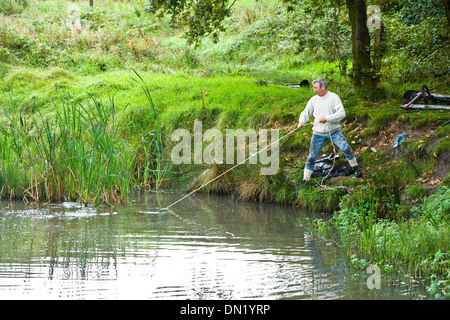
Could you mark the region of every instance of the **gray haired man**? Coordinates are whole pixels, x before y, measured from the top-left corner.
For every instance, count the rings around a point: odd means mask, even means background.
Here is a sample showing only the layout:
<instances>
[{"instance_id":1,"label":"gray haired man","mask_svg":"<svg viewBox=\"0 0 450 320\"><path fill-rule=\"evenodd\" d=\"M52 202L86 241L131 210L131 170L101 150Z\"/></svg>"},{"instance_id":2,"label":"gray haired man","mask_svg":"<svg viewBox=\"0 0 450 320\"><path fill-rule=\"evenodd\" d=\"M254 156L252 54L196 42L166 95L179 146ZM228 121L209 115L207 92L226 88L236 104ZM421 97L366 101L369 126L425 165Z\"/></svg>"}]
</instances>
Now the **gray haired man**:
<instances>
[{"instance_id":1,"label":"gray haired man","mask_svg":"<svg viewBox=\"0 0 450 320\"><path fill-rule=\"evenodd\" d=\"M309 181L313 172L315 162L325 141L330 139L344 154L350 165L356 177L363 177L352 149L346 139L341 130L342 126L338 123L345 118L345 112L344 107L338 95L327 90L327 81L323 78L319 78L313 81L313 88L316 95L309 100L305 108L299 118L298 128L303 127L310 117L314 116L313 134L310 145L310 151L305 165L303 182L305 183Z\"/></svg>"}]
</instances>

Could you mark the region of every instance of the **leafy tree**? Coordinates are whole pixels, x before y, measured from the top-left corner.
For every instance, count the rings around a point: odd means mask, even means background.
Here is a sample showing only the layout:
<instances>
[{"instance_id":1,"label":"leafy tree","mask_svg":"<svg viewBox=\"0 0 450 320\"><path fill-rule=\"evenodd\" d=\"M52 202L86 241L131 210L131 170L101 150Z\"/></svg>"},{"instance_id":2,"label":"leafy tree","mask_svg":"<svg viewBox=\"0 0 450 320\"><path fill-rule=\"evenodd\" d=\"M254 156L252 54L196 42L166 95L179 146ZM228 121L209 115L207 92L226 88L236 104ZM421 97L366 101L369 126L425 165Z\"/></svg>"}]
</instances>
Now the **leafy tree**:
<instances>
[{"instance_id":1,"label":"leafy tree","mask_svg":"<svg viewBox=\"0 0 450 320\"><path fill-rule=\"evenodd\" d=\"M178 23L184 25L187 29L185 34L188 44L194 44L197 46L200 44L203 37L211 35L214 41L218 42L218 33L225 30L223 23L224 19L230 16L235 0L229 5L227 0L200 0L196 1L182 0L148 0L148 6L145 7L145 11L151 13L155 14L161 17L166 14L171 16L171 23L175 24Z\"/></svg>"},{"instance_id":2,"label":"leafy tree","mask_svg":"<svg viewBox=\"0 0 450 320\"><path fill-rule=\"evenodd\" d=\"M417 1L407 0L395 1L391 0L284 0L288 12L300 8L299 12L305 16L309 15L311 21L305 28L305 23L299 24L298 38L300 47L317 42L326 50L330 60L346 61L346 47L341 45L344 41L346 31L349 24L351 29L351 49L352 69L350 74L354 87L358 89L375 89L379 82L383 55L388 52L386 38L395 46L404 43L414 43L413 50L421 50L421 44L431 44L431 48L427 48L417 55L422 56L417 63L421 64L423 59L439 54L448 47L448 24L443 26L439 25L440 17L444 12L449 20L449 0L421 0ZM185 34L188 44L200 45L202 40L206 36L211 36L216 43L220 32L225 30L224 21L231 13L236 0L147 0L146 11L160 16L171 15L171 23L185 26L186 30ZM371 4L375 4L379 6L383 15L382 22L385 18L383 14L389 14L398 17L401 12L406 18L395 18L390 22L394 21L389 27L382 23L374 33L374 42L372 46L372 34L367 25L368 15L366 7ZM411 30L422 30L421 25L433 25L428 21L423 21L424 17L430 17L430 13L421 17L416 14L422 12L422 8L440 11L437 16L430 19L439 24L433 27L432 32L413 39L407 34L403 35L393 30L392 25L406 31ZM323 20L324 16L333 16L326 28L319 27L312 31L310 27L315 20ZM348 15L348 20L344 22L337 14L341 14L345 11ZM406 56L412 53L404 53L390 49L390 53ZM414 27L408 27L409 22ZM390 32L389 38L385 35Z\"/></svg>"},{"instance_id":3,"label":"leafy tree","mask_svg":"<svg viewBox=\"0 0 450 320\"><path fill-rule=\"evenodd\" d=\"M448 53L450 45L449 25L447 19L445 9L441 0L400 0L395 5L385 8L389 15L386 19L387 39L387 53L385 73L399 74L402 79L406 81L413 81L425 78L444 78L448 77L450 60Z\"/></svg>"},{"instance_id":4,"label":"leafy tree","mask_svg":"<svg viewBox=\"0 0 450 320\"><path fill-rule=\"evenodd\" d=\"M148 12L162 16L166 14L170 15L172 19L172 23L181 23L187 27L185 35L189 44L195 43L197 45L201 43L201 38L207 35L211 35L214 41L218 41L218 32L224 31L223 20L230 16L231 10L235 2L224 0L205 0L191 1L183 0L179 1L173 0L148 0L148 5L145 10ZM356 87L367 86L373 86L375 77L370 58L370 38L368 29L366 24L367 20L366 4L366 0L346 0L352 27L352 39L353 77L353 82ZM286 1L293 4L298 1Z\"/></svg>"}]
</instances>

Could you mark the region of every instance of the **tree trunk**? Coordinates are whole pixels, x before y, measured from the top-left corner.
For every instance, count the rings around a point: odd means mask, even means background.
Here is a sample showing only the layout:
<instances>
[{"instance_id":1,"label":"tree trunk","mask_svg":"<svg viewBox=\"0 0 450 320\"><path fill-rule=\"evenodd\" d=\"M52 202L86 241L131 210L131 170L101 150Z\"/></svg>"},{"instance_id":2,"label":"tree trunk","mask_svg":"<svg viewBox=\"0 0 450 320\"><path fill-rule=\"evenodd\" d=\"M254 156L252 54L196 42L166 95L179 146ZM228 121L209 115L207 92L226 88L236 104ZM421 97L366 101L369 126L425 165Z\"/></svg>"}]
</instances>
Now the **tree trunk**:
<instances>
[{"instance_id":1,"label":"tree trunk","mask_svg":"<svg viewBox=\"0 0 450 320\"><path fill-rule=\"evenodd\" d=\"M383 22L380 23L380 28L375 30L374 47L373 61L374 69L377 78L379 78L380 73L381 69L382 58L385 52L385 41L384 37L385 33L384 26Z\"/></svg>"},{"instance_id":2,"label":"tree trunk","mask_svg":"<svg viewBox=\"0 0 450 320\"><path fill-rule=\"evenodd\" d=\"M90 5L92 8L94 4L94 0L89 0L90 1Z\"/></svg>"},{"instance_id":3,"label":"tree trunk","mask_svg":"<svg viewBox=\"0 0 450 320\"><path fill-rule=\"evenodd\" d=\"M367 25L367 15L366 0L346 0L347 4L352 31L352 60L353 64L352 77L353 86L358 89L365 89L370 90L376 88L376 80L373 67L371 62L370 51L370 37Z\"/></svg>"}]
</instances>

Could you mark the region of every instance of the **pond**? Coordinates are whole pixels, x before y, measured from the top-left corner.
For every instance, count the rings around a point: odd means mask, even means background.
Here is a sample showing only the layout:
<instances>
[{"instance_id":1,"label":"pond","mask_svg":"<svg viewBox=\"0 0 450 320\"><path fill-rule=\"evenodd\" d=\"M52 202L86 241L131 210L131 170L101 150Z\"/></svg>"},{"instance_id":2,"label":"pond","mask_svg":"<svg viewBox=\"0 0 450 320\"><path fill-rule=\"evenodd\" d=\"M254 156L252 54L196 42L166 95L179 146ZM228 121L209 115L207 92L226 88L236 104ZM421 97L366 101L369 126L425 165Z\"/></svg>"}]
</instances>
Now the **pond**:
<instances>
[{"instance_id":1,"label":"pond","mask_svg":"<svg viewBox=\"0 0 450 320\"><path fill-rule=\"evenodd\" d=\"M402 277L380 275L381 289L369 288L367 274L351 274L343 256L332 246L316 239L306 230L306 218L314 218L311 213L289 206L235 201L229 197L205 195L195 195L185 199L167 210L162 210L181 197L175 193L146 193L135 194L127 205L86 207L76 203L51 203L43 205L5 201L0 202L0 299L64 299L68 300L91 299L290 299L414 299L423 297L423 288L415 288Z\"/></svg>"}]
</instances>

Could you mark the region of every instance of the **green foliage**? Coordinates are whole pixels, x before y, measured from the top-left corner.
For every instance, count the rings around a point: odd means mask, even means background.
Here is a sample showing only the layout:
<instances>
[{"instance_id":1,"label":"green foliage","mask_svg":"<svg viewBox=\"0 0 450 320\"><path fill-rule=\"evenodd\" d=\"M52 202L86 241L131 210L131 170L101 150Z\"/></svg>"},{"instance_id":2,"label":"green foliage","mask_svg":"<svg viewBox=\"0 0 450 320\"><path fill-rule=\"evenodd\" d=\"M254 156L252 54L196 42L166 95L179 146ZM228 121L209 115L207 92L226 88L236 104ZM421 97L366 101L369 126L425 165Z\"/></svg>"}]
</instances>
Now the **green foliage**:
<instances>
[{"instance_id":1,"label":"green foliage","mask_svg":"<svg viewBox=\"0 0 450 320\"><path fill-rule=\"evenodd\" d=\"M435 299L440 300L446 300L450 299L450 274L445 278L447 279L441 279L435 275L432 275L430 284L427 288L427 291L429 295Z\"/></svg>"},{"instance_id":2,"label":"green foliage","mask_svg":"<svg viewBox=\"0 0 450 320\"><path fill-rule=\"evenodd\" d=\"M317 188L312 185L297 191L295 200L295 204L303 208L306 208L312 211L329 212L333 212L339 208L342 199L349 191L345 188L332 188L328 190Z\"/></svg>"},{"instance_id":3,"label":"green foliage","mask_svg":"<svg viewBox=\"0 0 450 320\"><path fill-rule=\"evenodd\" d=\"M438 0L430 0L412 1L407 0L401 1L402 7L388 15L385 23L387 30L388 54L385 60L386 76L393 73L398 74L401 79L408 81L420 80L425 77L440 77L444 78L448 75L449 69L449 57L447 53L449 51L448 30L448 25L442 5L442 2Z\"/></svg>"},{"instance_id":4,"label":"green foliage","mask_svg":"<svg viewBox=\"0 0 450 320\"><path fill-rule=\"evenodd\" d=\"M296 7L291 11L295 13L294 18L296 21L296 38L298 42L298 52L303 52L309 54L313 52L318 55L323 59L330 62L338 61L340 64L340 70L342 74L346 73L347 65L351 55L351 29L347 22L348 20L348 14L345 6L339 5L338 2L326 2L319 6L314 2L307 1L301 6Z\"/></svg>"},{"instance_id":5,"label":"green foliage","mask_svg":"<svg viewBox=\"0 0 450 320\"><path fill-rule=\"evenodd\" d=\"M438 0L420 0L418 1L406 0L399 1L401 7L398 13L400 18L408 25L417 25L421 23L425 20L431 17L439 16L443 16L445 14L444 9L442 5L442 1Z\"/></svg>"},{"instance_id":6,"label":"green foliage","mask_svg":"<svg viewBox=\"0 0 450 320\"><path fill-rule=\"evenodd\" d=\"M335 213L330 221L316 220L313 224L317 231L329 240L337 243L345 250L347 261L357 268L364 267L369 263L374 263L381 267L385 272L391 271L393 265L423 279L432 277L428 287L428 293L437 299L447 298L448 278L450 267L448 258L450 238L449 226L450 189L442 186L436 193L425 200L424 204L413 210L415 218L405 221L395 222L377 218L377 199L365 196L366 190L359 193L359 201L356 206L350 195L344 197L339 211Z\"/></svg>"},{"instance_id":7,"label":"green foliage","mask_svg":"<svg viewBox=\"0 0 450 320\"><path fill-rule=\"evenodd\" d=\"M96 5L94 8L90 7L85 10L81 12L80 17L81 21L86 23L92 31L93 30L97 30L106 26L107 23L111 23L113 21L110 21L111 17L106 14L105 10L99 9L98 9Z\"/></svg>"},{"instance_id":8,"label":"green foliage","mask_svg":"<svg viewBox=\"0 0 450 320\"><path fill-rule=\"evenodd\" d=\"M0 13L2 13L7 16L10 15L17 14L21 13L24 9L24 8L28 6L29 2L29 0L3 0L0 4Z\"/></svg>"},{"instance_id":9,"label":"green foliage","mask_svg":"<svg viewBox=\"0 0 450 320\"><path fill-rule=\"evenodd\" d=\"M117 133L120 125L115 116L114 103L108 108L92 96L92 102L85 105L63 98L61 111L56 113L54 120L44 119L30 123L22 115L9 117L9 126L3 126L0 131L0 137L2 149L0 156L0 179L5 183L1 196L15 198L29 198L35 201L79 201L85 204L102 202L113 203L119 202L126 198L132 182L134 154L127 143L118 141Z\"/></svg>"},{"instance_id":10,"label":"green foliage","mask_svg":"<svg viewBox=\"0 0 450 320\"><path fill-rule=\"evenodd\" d=\"M413 201L416 201L421 200L427 196L429 191L428 190L428 189L420 185L413 184L405 189L405 194L407 197Z\"/></svg>"},{"instance_id":11,"label":"green foliage","mask_svg":"<svg viewBox=\"0 0 450 320\"><path fill-rule=\"evenodd\" d=\"M181 23L187 26L186 38L189 44L195 43L199 44L205 35L211 35L214 42L218 42L218 32L224 31L223 20L231 14L231 7L234 2L228 7L228 1L218 0L204 0L196 2L192 4L187 1L159 0L148 0L148 6L145 7L145 11L153 14L157 14L162 17L165 13L171 15L171 23Z\"/></svg>"},{"instance_id":12,"label":"green foliage","mask_svg":"<svg viewBox=\"0 0 450 320\"><path fill-rule=\"evenodd\" d=\"M439 191L424 200L424 204L418 207L412 208L413 212L429 223L435 228L444 227L444 228L448 226L450 222L450 188L449 188L443 186Z\"/></svg>"},{"instance_id":13,"label":"green foliage","mask_svg":"<svg viewBox=\"0 0 450 320\"><path fill-rule=\"evenodd\" d=\"M159 190L163 181L164 173L162 166L164 158L164 151L162 137L160 118L156 110L150 91L141 76L134 70L133 70L135 74L142 83L142 89L150 106L153 113L152 115L155 123L155 128L154 132L147 132L142 139L141 145L143 148L144 165L137 164L138 167L144 167L137 169L138 173L143 172L143 183L148 186L149 182L149 174L150 172L154 174L155 180L154 178L155 189ZM156 164L152 166L151 161L153 151L156 154L155 159ZM139 80L135 79L133 80L137 81Z\"/></svg>"}]
</instances>

